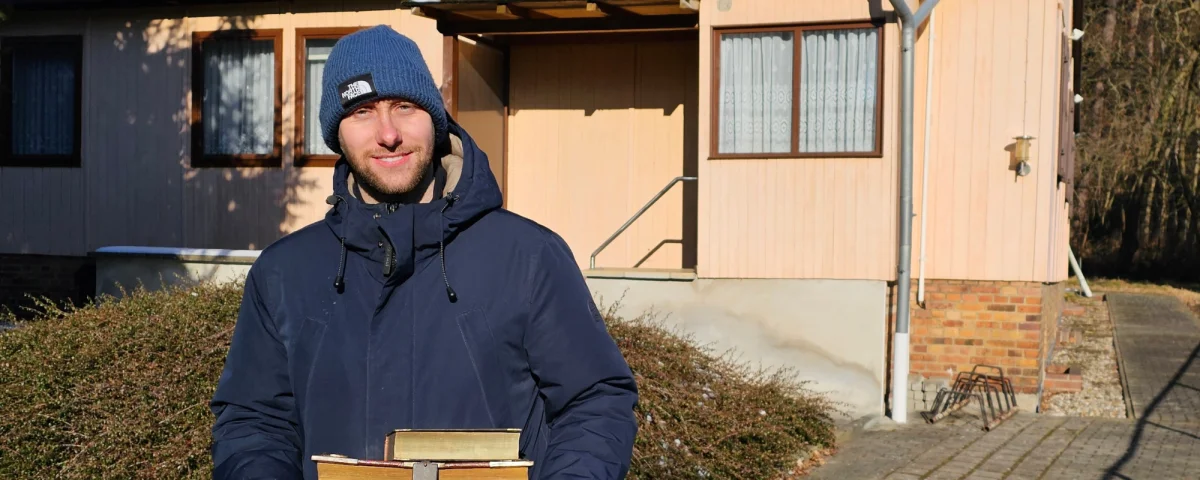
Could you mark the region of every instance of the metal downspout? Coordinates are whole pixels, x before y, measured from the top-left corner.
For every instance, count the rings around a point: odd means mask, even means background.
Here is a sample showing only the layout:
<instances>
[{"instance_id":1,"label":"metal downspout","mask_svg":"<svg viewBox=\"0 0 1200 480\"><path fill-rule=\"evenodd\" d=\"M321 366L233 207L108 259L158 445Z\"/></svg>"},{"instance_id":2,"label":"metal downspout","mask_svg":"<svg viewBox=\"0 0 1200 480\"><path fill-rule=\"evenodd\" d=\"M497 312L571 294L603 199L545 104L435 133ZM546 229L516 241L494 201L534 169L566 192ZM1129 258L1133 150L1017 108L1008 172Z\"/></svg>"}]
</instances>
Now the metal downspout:
<instances>
[{"instance_id":1,"label":"metal downspout","mask_svg":"<svg viewBox=\"0 0 1200 480\"><path fill-rule=\"evenodd\" d=\"M928 16L939 0L930 0L923 3L915 13L908 7L906 0L890 0L901 21L902 31L901 136L900 161L901 192L899 204L899 256L897 264L898 278L898 287L896 299L897 310L893 352L892 396L891 417L896 423L906 423L909 364L909 336L912 220L913 215L912 188L913 84L915 30Z\"/></svg>"}]
</instances>

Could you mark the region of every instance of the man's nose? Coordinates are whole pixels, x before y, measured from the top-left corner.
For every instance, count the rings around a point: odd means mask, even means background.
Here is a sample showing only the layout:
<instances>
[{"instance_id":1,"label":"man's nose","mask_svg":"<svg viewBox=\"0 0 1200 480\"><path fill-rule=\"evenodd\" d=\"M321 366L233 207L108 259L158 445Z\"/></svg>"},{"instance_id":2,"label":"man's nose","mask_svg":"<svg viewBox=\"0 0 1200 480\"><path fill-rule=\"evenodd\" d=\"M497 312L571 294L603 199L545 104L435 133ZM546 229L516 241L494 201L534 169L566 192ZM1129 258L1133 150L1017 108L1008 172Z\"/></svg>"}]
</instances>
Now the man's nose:
<instances>
[{"instance_id":1,"label":"man's nose","mask_svg":"<svg viewBox=\"0 0 1200 480\"><path fill-rule=\"evenodd\" d=\"M380 145L389 148L393 148L399 145L401 141L401 135L395 123L386 110L378 115L379 121L379 127L377 133L377 140Z\"/></svg>"}]
</instances>

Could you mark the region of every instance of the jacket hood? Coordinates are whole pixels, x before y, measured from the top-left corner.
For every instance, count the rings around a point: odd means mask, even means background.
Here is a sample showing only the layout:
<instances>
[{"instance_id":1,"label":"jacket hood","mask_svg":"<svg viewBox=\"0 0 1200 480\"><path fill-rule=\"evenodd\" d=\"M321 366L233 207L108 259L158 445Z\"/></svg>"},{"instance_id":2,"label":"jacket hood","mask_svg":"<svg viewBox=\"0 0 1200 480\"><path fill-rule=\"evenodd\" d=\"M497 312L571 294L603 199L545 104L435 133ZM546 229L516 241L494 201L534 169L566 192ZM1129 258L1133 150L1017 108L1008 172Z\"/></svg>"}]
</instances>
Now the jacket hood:
<instances>
[{"instance_id":1,"label":"jacket hood","mask_svg":"<svg viewBox=\"0 0 1200 480\"><path fill-rule=\"evenodd\" d=\"M442 255L442 270L445 277L444 258L445 245L453 240L455 236L487 213L502 206L502 197L487 156L460 125L452 118L448 118L448 137L437 150L440 157L435 163L434 197L430 202L418 204L368 204L355 194L354 181L348 162L343 155L336 163L333 174L333 193L326 201L333 206L326 214L324 222L341 243L342 249L335 286L339 292L343 290L347 251L353 252L378 264L380 268L371 268L371 275L383 283L399 282L410 276L417 265L437 254ZM453 301L457 298L447 278L447 291Z\"/></svg>"}]
</instances>

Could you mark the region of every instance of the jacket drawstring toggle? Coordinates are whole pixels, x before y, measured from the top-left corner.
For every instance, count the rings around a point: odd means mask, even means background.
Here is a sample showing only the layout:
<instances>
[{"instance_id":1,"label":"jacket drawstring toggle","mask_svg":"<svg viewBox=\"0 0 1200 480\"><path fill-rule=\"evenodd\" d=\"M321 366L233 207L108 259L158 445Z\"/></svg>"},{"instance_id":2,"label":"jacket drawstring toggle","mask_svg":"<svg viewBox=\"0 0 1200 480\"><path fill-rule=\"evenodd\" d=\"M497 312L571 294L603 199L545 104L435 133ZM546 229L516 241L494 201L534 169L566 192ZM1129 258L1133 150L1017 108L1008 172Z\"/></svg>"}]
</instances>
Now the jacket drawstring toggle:
<instances>
[{"instance_id":1,"label":"jacket drawstring toggle","mask_svg":"<svg viewBox=\"0 0 1200 480\"><path fill-rule=\"evenodd\" d=\"M444 248L446 231L445 226L445 218L444 211L460 198L457 194L446 195L446 203L441 210L442 232L439 242L439 255L441 262L441 267L444 283L445 283L448 297L451 303L457 302L457 295L451 286L448 277L445 264Z\"/></svg>"}]
</instances>

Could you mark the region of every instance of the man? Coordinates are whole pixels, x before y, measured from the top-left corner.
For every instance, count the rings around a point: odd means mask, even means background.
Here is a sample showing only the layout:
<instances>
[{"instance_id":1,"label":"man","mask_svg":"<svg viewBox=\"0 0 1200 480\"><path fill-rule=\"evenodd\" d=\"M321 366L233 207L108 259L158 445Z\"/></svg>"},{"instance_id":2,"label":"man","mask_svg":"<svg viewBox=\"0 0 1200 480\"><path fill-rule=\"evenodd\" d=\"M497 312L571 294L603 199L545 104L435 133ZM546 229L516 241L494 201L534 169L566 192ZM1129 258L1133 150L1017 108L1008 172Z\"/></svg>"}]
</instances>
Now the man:
<instances>
[{"instance_id":1,"label":"man","mask_svg":"<svg viewBox=\"0 0 1200 480\"><path fill-rule=\"evenodd\" d=\"M382 460L384 436L396 428L521 428L520 455L535 462L531 478L621 478L627 473L637 426L633 409L638 397L633 375L606 329L567 245L554 232L501 208L501 196L485 155L445 112L440 95L415 43L383 25L346 36L333 47L324 71L320 118L324 142L342 156L335 168L331 208L323 220L284 237L264 250L249 273L230 351L212 403L214 478L315 478L314 453Z\"/></svg>"}]
</instances>

